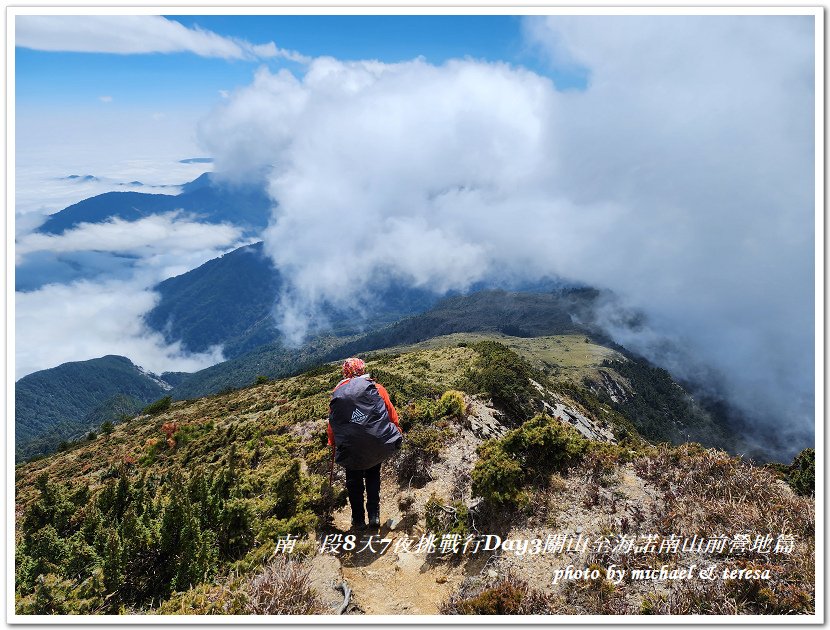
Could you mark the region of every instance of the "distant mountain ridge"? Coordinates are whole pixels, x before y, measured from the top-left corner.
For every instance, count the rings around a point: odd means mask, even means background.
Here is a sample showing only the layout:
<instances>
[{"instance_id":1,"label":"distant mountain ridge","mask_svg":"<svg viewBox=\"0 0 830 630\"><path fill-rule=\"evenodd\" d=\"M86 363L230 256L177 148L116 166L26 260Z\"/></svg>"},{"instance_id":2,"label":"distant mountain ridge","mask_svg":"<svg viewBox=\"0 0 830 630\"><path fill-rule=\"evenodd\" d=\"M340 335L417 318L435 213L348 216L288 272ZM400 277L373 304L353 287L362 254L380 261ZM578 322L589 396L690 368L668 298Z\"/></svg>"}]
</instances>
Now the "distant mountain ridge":
<instances>
[{"instance_id":1,"label":"distant mountain ridge","mask_svg":"<svg viewBox=\"0 0 830 630\"><path fill-rule=\"evenodd\" d=\"M288 348L279 341L258 347L246 353L187 376L173 389L172 396L177 399L194 398L249 384L259 375L275 378L283 377L322 362L335 360L356 354L404 344L414 343L450 333L487 331L527 337L556 334L578 333L602 336L600 331L575 322L576 315L585 318L598 294L594 289L565 289L551 293L510 292L502 290L485 290L466 295L443 298L430 309L368 332L345 337L329 334L319 336L298 349Z\"/></svg>"},{"instance_id":2,"label":"distant mountain ridge","mask_svg":"<svg viewBox=\"0 0 830 630\"><path fill-rule=\"evenodd\" d=\"M89 428L97 428L103 420L133 414L148 402L169 394L174 400L190 400L250 386L262 376L272 379L286 377L350 355L384 352L431 340L450 339L457 334L502 335L505 343L515 340L517 350L528 344L539 349L548 346L551 336L564 336L585 345L568 355L567 343L550 368L557 373L560 361L581 361L582 354L595 344L619 354L619 360L602 365L591 377L575 377L573 395L579 397L579 391L587 391L629 418L638 431L651 440L677 442L692 439L735 451L739 446L727 416L708 405L701 406L667 373L610 341L600 330L579 322L590 321L590 310L601 294L592 289L570 289L540 294L494 290L446 298L425 312L363 334L343 338L330 334L316 337L298 348L286 347L279 342L263 345L232 359L193 373L148 374L123 357L111 357L61 366L31 375L18 382L18 422L23 422L18 434L18 457L53 450L60 440L84 434ZM35 408L39 404L78 409L70 423L57 413L50 416L55 424L50 427L45 416L26 415L25 407ZM40 394L38 399L26 394L27 388ZM124 388L141 386L141 394ZM75 399L87 394L82 405ZM101 388L101 378L110 387ZM93 400L89 395L92 390L97 394Z\"/></svg>"},{"instance_id":3,"label":"distant mountain ridge","mask_svg":"<svg viewBox=\"0 0 830 630\"><path fill-rule=\"evenodd\" d=\"M327 333L310 340L300 348L287 347L277 340L258 345L229 360L191 374L178 373L157 377L142 370L125 357L108 356L88 361L74 362L31 374L19 380L16 386L17 443L19 456L25 456L53 449L61 440L75 436L99 425L86 417L94 411L96 420L109 409L124 409L124 399L112 400L117 394L134 399L136 409L168 393L177 399L192 398L248 385L261 375L273 378L289 375L326 361L336 360L347 355L418 341L453 332L493 331L518 336L588 332L588 328L574 323L573 315L587 311L597 294L589 290L566 290L558 293L538 294L495 290L445 298L429 310L361 334ZM194 316L189 322L194 333L224 322L210 310L237 306L242 314L256 308L269 309L269 299L259 295L256 286L248 287L245 274L231 273L259 258L260 244L233 252L207 266L167 281L168 296L159 303L169 309L156 312L156 325L165 326L169 316ZM219 288L235 286L226 302L214 303L211 288L220 277ZM253 313L247 322L241 320L238 329L248 333L264 323ZM262 265L260 260L250 270L247 280L267 280L268 275L256 276ZM377 321L394 315L394 302L391 312L376 314ZM265 323L274 326L267 309ZM431 296L421 294L422 306ZM251 298L251 304L244 299L246 292Z\"/></svg>"},{"instance_id":4,"label":"distant mountain ridge","mask_svg":"<svg viewBox=\"0 0 830 630\"><path fill-rule=\"evenodd\" d=\"M197 179L184 185L180 194L174 195L133 192L108 192L85 199L50 216L37 230L41 233L57 235L75 227L81 223L97 223L116 218L132 222L151 215L180 210L194 214L202 221L213 223L227 222L257 231L265 227L269 219L272 202L262 187L254 186L232 186L218 182L210 173L205 173Z\"/></svg>"},{"instance_id":5,"label":"distant mountain ridge","mask_svg":"<svg viewBox=\"0 0 830 630\"><path fill-rule=\"evenodd\" d=\"M153 288L160 296L158 304L144 316L144 322L151 329L163 335L167 343L179 342L186 351L203 353L216 345L222 345L224 357L233 359L264 345L281 343L281 334L277 327L273 312L284 286L284 279L267 254L261 241L229 252L181 275L164 280ZM456 292L442 296L427 289L411 287L390 277L384 285L379 281L374 285L374 293L363 295L356 309L338 309L325 304L320 310L320 318L328 323L319 329L318 334L345 337L358 335L424 312L436 305L444 297L461 296ZM519 336L534 334L535 330L550 330L550 326L541 325L531 317L529 322L497 308L491 315L490 328L508 331L506 326ZM514 290L530 294L551 293L571 286L558 279L548 278L531 284L517 285ZM492 283L482 281L476 284L467 295L494 288ZM558 321L557 331L570 322ZM530 314L520 309L523 316Z\"/></svg>"},{"instance_id":6,"label":"distant mountain ridge","mask_svg":"<svg viewBox=\"0 0 830 630\"><path fill-rule=\"evenodd\" d=\"M181 193L177 195L139 192L108 192L85 199L52 215L35 231L43 234L60 235L84 223L96 224L116 219L132 222L155 215L176 211L181 211L199 221L212 224L227 223L239 228L244 236L257 236L268 223L273 203L262 187L253 185L235 186L216 181L210 173L205 173L197 179L181 186ZM128 253L90 250L54 251L44 250L29 252L15 266L15 291L32 291L52 283L68 283L102 277L127 279L132 277L138 257Z\"/></svg>"}]
</instances>

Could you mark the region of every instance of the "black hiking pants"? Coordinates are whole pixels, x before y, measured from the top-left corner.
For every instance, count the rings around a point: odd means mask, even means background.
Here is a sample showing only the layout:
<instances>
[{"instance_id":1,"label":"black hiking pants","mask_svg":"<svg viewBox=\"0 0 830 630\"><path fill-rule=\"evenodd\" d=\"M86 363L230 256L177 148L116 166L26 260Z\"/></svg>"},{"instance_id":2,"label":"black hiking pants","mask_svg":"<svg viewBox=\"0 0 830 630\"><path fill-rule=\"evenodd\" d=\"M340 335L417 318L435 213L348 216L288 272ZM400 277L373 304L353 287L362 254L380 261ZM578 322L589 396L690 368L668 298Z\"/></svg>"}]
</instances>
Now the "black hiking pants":
<instances>
[{"instance_id":1,"label":"black hiking pants","mask_svg":"<svg viewBox=\"0 0 830 630\"><path fill-rule=\"evenodd\" d=\"M379 515L380 469L381 463L367 470L346 470L346 485L352 513L352 522L356 524L365 523L364 501L364 480L366 495L366 511L370 517Z\"/></svg>"}]
</instances>

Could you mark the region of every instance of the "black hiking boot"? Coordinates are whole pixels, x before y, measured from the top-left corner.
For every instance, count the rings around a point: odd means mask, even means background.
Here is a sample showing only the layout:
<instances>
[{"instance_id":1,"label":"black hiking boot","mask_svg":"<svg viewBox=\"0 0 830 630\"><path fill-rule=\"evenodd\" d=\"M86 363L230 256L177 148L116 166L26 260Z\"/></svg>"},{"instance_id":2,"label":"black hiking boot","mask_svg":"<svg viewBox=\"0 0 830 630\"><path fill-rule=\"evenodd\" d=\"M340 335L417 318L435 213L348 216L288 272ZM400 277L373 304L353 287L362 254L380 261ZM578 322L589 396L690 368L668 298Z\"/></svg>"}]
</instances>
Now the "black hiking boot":
<instances>
[{"instance_id":1,"label":"black hiking boot","mask_svg":"<svg viewBox=\"0 0 830 630\"><path fill-rule=\"evenodd\" d=\"M380 525L379 514L369 514L369 522L368 527L371 529L379 529Z\"/></svg>"},{"instance_id":2,"label":"black hiking boot","mask_svg":"<svg viewBox=\"0 0 830 630\"><path fill-rule=\"evenodd\" d=\"M351 522L351 531L361 531L367 528L365 521L361 520L354 520L354 518Z\"/></svg>"}]
</instances>

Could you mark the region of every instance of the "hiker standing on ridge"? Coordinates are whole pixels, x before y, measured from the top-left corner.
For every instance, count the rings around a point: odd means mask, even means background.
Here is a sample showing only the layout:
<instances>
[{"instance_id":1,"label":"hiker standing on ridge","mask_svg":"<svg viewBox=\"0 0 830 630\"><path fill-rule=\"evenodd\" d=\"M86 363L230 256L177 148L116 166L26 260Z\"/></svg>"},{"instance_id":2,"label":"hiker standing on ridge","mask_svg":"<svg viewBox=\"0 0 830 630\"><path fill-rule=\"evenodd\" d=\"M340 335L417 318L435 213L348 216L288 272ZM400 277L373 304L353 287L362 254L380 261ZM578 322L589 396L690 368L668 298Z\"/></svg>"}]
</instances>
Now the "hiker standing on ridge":
<instances>
[{"instance_id":1,"label":"hiker standing on ridge","mask_svg":"<svg viewBox=\"0 0 830 630\"><path fill-rule=\"evenodd\" d=\"M378 528L380 524L379 506L380 478L380 464L401 447L402 435L397 413L385 388L366 374L364 361L358 358L349 358L343 363L342 370L343 378L332 392L327 432L329 445L335 448L335 461L346 469L346 485L352 513L352 529L360 529L366 526L365 515L368 511L369 527ZM365 480L366 504L364 513L364 482Z\"/></svg>"}]
</instances>

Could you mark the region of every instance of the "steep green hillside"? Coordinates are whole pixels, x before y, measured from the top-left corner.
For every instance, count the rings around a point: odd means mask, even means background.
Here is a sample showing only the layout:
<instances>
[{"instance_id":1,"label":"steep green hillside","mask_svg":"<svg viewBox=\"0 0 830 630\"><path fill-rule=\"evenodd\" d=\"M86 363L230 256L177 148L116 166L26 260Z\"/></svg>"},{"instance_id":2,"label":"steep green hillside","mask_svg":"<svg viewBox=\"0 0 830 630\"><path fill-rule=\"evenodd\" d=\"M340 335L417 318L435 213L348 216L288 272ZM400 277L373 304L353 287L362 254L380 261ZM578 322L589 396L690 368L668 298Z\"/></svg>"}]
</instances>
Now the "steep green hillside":
<instances>
[{"instance_id":1,"label":"steep green hillside","mask_svg":"<svg viewBox=\"0 0 830 630\"><path fill-rule=\"evenodd\" d=\"M612 371L623 378L629 385L634 395L618 397L614 401L608 392L604 390L602 377L588 381L601 401L611 405L614 409L630 418L635 418L638 431L646 438L657 441L665 441L677 444L685 442L699 442L709 445L715 445L728 451L735 452L738 441L734 428L730 430L725 421L706 410L675 382L667 371L642 360L636 361L624 361L609 359L602 363L603 371Z\"/></svg>"},{"instance_id":2,"label":"steep green hillside","mask_svg":"<svg viewBox=\"0 0 830 630\"><path fill-rule=\"evenodd\" d=\"M552 293L530 293L486 291L444 299L428 311L366 334L339 337L332 334L315 339L297 349L285 347L278 342L259 346L241 356L195 373L170 375L175 399L193 398L252 384L258 376L277 378L296 373L317 364L362 352L427 339L439 334L457 331L490 331L523 336L581 331L571 320L587 312L597 293L586 290L564 290ZM195 339L244 339L256 345L265 338L255 337L266 328L273 330L272 318L268 313L271 298L259 291L260 284L273 281L274 275L264 270L260 244L231 253L198 269L163 283L166 297L150 315L157 327L172 330L168 323L179 321L178 330L191 330ZM113 369L111 373L103 363L100 369L79 378L65 374L65 366L26 377L17 384L18 434L19 455L24 457L54 449L61 441L97 427L82 418L116 394L128 395L142 404L160 397L162 390L134 369L125 382L123 370ZM395 314L393 309L406 307L400 296L384 298L391 308L374 318L378 321ZM409 309L424 305L429 296L410 294ZM150 390L134 390L133 377ZM86 373L85 362L79 362L76 369ZM338 331L343 336L349 327L345 323ZM233 323L223 323L230 312ZM103 381L111 377L115 380L105 385ZM35 405L33 396L44 402Z\"/></svg>"},{"instance_id":3,"label":"steep green hillside","mask_svg":"<svg viewBox=\"0 0 830 630\"><path fill-rule=\"evenodd\" d=\"M435 337L414 344L392 347L388 352L400 352L441 347L463 343L469 344L485 340L496 341L513 350L526 359L533 367L544 372L557 380L582 383L587 379L601 378L601 368L604 361L613 359L626 360L625 356L620 351L593 341L584 335L570 334L528 337L516 337L501 333L454 333L449 335Z\"/></svg>"},{"instance_id":4,"label":"steep green hillside","mask_svg":"<svg viewBox=\"0 0 830 630\"><path fill-rule=\"evenodd\" d=\"M96 428L107 422L116 422L125 420L134 416L145 406L147 401L142 401L129 395L121 394L117 394L92 410L85 416L84 421L88 426Z\"/></svg>"},{"instance_id":5,"label":"steep green hillside","mask_svg":"<svg viewBox=\"0 0 830 630\"><path fill-rule=\"evenodd\" d=\"M387 328L350 339L320 338L298 350L288 349L278 345L265 346L236 359L202 370L184 379L172 392L176 399L192 398L251 384L260 376L279 378L308 368L318 363L385 348L384 353L441 347L493 339L515 351L553 381L569 387L577 394L588 392L630 419L636 429L649 439L678 444L689 440L735 452L740 445L727 417L704 408L665 371L608 343L591 341L602 337L592 330L590 336L570 322L569 313L578 313L589 308L594 292L566 292L562 294L526 294L489 291L444 300L426 313L406 319ZM525 332L544 330L569 333L530 337L516 337L497 331L514 330L517 322L523 322ZM454 333L439 336L443 330L483 330L495 332Z\"/></svg>"},{"instance_id":6,"label":"steep green hillside","mask_svg":"<svg viewBox=\"0 0 830 630\"><path fill-rule=\"evenodd\" d=\"M190 374L181 379L171 392L174 398L179 400L196 398L250 385L260 376L271 378L279 378L298 373L320 363L322 358L343 343L343 340L333 337L321 337L310 341L299 348L287 348L278 343L261 346L241 356Z\"/></svg>"},{"instance_id":7,"label":"steep green hillside","mask_svg":"<svg viewBox=\"0 0 830 630\"><path fill-rule=\"evenodd\" d=\"M169 388L163 381L141 370L125 357L109 355L92 360L66 363L57 367L33 373L17 381L15 385L15 436L16 458L25 457L55 449L62 440L76 437L98 426L96 413L103 414L101 406L110 403L115 395L123 395L143 405L158 398Z\"/></svg>"},{"instance_id":8,"label":"steep green hillside","mask_svg":"<svg viewBox=\"0 0 830 630\"><path fill-rule=\"evenodd\" d=\"M149 327L164 334L168 342L181 341L187 349L193 352L204 352L214 345L224 345L225 356L232 357L252 348L276 340L277 332L271 312L280 287L279 275L263 252L262 243L256 243L233 251L219 258L212 260L189 272L166 280L155 287L162 299L144 318Z\"/></svg>"},{"instance_id":9,"label":"steep green hillside","mask_svg":"<svg viewBox=\"0 0 830 630\"><path fill-rule=\"evenodd\" d=\"M330 392L341 376L335 363L305 374L192 401L181 401L116 426L111 434L84 439L53 456L15 466L15 607L17 614L298 614L335 613L342 606L348 614L473 614L808 613L815 609L813 498L798 495L773 472L695 445L654 447L637 435L630 420L589 392L555 380L503 344L481 339L369 357L368 370L389 388L405 431L404 447L384 467L381 497L382 536L396 546L428 534L436 540L482 541L487 533L514 540L575 531L592 540L654 534L656 544L674 534L708 537L787 532L798 542L791 554L768 553L761 549L630 556L608 549L526 555L490 550L475 554L451 545L423 553L369 551L368 532L356 533L356 547L320 553L325 536L348 534L349 510L345 505L342 470L336 470L334 489L329 489L325 427ZM645 567L654 562L676 568L713 561L720 569L767 568L772 577L762 583L739 580L654 582L628 579L614 585L602 579L553 583L550 576L567 565ZM800 494L809 494L808 466L798 465ZM345 582L353 595L347 602L333 586ZM296 538L292 553L279 550L289 535Z\"/></svg>"},{"instance_id":10,"label":"steep green hillside","mask_svg":"<svg viewBox=\"0 0 830 630\"><path fill-rule=\"evenodd\" d=\"M578 397L587 393L627 418L641 435L652 441L678 444L693 441L735 453L743 444L734 427L730 427L727 416L712 412L696 400L664 370L621 349L615 349L593 342L590 338L577 334L522 338L496 333L457 333L446 336L433 338L416 344L391 348L391 352L435 348L459 343L470 344L488 340L497 342L516 352L549 379Z\"/></svg>"},{"instance_id":11,"label":"steep green hillside","mask_svg":"<svg viewBox=\"0 0 830 630\"><path fill-rule=\"evenodd\" d=\"M168 342L181 342L188 351L202 352L215 345L222 345L224 355L232 359L266 344L279 344L280 337L272 314L282 285L281 275L264 252L263 242L259 242L235 250L184 274L165 280L154 288L160 295L159 303L144 318L150 328L163 334ZM367 296L360 309L345 312L326 306L320 315L330 323L330 334L340 337L353 335L366 329L386 325L408 315L424 311L435 303L439 296L426 290L390 284L376 286L374 294Z\"/></svg>"}]
</instances>

